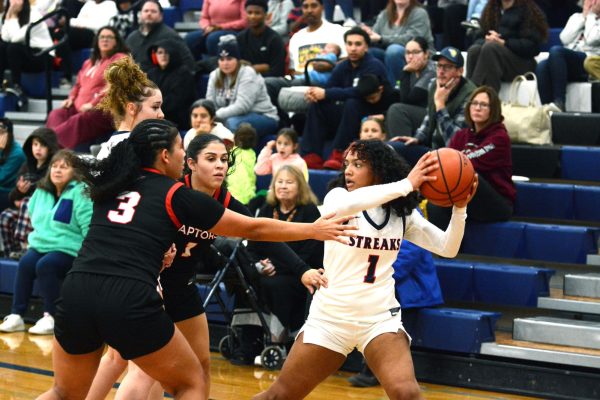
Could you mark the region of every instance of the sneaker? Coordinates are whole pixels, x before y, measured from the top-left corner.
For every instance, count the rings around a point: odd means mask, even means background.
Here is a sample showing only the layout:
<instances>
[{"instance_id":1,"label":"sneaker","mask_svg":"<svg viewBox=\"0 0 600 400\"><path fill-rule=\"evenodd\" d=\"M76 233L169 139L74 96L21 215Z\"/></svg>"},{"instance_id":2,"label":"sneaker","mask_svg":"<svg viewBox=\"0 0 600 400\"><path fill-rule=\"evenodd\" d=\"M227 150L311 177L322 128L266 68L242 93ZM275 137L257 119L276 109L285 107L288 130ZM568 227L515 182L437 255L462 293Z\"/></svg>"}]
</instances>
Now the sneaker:
<instances>
[{"instance_id":1,"label":"sneaker","mask_svg":"<svg viewBox=\"0 0 600 400\"><path fill-rule=\"evenodd\" d=\"M44 313L44 317L38 320L35 325L28 329L29 334L44 335L52 335L54 332L54 319L49 313Z\"/></svg>"},{"instance_id":2,"label":"sneaker","mask_svg":"<svg viewBox=\"0 0 600 400\"><path fill-rule=\"evenodd\" d=\"M357 387L370 387L380 385L377 379L374 375L368 374L362 372L353 376L348 379L352 386Z\"/></svg>"},{"instance_id":3,"label":"sneaker","mask_svg":"<svg viewBox=\"0 0 600 400\"><path fill-rule=\"evenodd\" d=\"M59 88L62 89L66 89L68 90L72 88L72 84L70 80L66 78L61 78L59 85Z\"/></svg>"},{"instance_id":4,"label":"sneaker","mask_svg":"<svg viewBox=\"0 0 600 400\"><path fill-rule=\"evenodd\" d=\"M356 26L359 24L352 18L347 18L344 22L342 26L347 28L351 28Z\"/></svg>"},{"instance_id":5,"label":"sneaker","mask_svg":"<svg viewBox=\"0 0 600 400\"><path fill-rule=\"evenodd\" d=\"M473 29L477 30L480 29L480 23L479 19L475 18L470 19L472 20L467 21L463 21L461 22L461 26L466 28Z\"/></svg>"},{"instance_id":6,"label":"sneaker","mask_svg":"<svg viewBox=\"0 0 600 400\"><path fill-rule=\"evenodd\" d=\"M328 160L323 164L323 168L333 170L341 170L343 166L343 152L334 149L331 154Z\"/></svg>"},{"instance_id":7,"label":"sneaker","mask_svg":"<svg viewBox=\"0 0 600 400\"><path fill-rule=\"evenodd\" d=\"M323 160L318 154L314 153L309 153L303 156L303 157L309 169L323 169Z\"/></svg>"},{"instance_id":8,"label":"sneaker","mask_svg":"<svg viewBox=\"0 0 600 400\"><path fill-rule=\"evenodd\" d=\"M15 332L24 331L25 329L24 321L20 315L16 314L10 314L4 318L3 322L0 326L0 332Z\"/></svg>"}]
</instances>

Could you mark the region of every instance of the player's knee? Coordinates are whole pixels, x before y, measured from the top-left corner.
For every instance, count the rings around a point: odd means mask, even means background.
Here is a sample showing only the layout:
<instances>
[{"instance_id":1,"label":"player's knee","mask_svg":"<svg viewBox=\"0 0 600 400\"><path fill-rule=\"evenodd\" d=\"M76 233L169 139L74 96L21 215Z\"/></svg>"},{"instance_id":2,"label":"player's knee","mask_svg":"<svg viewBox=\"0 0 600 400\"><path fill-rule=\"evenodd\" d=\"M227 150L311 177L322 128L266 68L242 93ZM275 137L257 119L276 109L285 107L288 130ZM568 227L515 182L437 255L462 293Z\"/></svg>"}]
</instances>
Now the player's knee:
<instances>
[{"instance_id":1,"label":"player's knee","mask_svg":"<svg viewBox=\"0 0 600 400\"><path fill-rule=\"evenodd\" d=\"M386 389L386 391L391 400L416 400L421 398L420 388L416 382L395 382L392 386Z\"/></svg>"}]
</instances>

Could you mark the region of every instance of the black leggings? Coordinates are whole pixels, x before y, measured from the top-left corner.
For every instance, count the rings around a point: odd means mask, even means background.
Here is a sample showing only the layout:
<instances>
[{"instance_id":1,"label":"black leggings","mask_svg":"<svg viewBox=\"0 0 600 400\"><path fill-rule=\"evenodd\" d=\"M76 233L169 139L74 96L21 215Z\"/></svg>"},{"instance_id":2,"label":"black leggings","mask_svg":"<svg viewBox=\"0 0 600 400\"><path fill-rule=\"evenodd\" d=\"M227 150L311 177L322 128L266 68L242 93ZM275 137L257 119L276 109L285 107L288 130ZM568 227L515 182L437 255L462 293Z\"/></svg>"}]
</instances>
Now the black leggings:
<instances>
[{"instance_id":1,"label":"black leggings","mask_svg":"<svg viewBox=\"0 0 600 400\"><path fill-rule=\"evenodd\" d=\"M6 43L6 47L7 65L11 72L12 78L12 82L20 84L21 82L21 76L23 72L32 73L43 72L45 69L45 61L47 56L35 57L31 54L39 51L39 49L28 50L25 44L19 43Z\"/></svg>"}]
</instances>

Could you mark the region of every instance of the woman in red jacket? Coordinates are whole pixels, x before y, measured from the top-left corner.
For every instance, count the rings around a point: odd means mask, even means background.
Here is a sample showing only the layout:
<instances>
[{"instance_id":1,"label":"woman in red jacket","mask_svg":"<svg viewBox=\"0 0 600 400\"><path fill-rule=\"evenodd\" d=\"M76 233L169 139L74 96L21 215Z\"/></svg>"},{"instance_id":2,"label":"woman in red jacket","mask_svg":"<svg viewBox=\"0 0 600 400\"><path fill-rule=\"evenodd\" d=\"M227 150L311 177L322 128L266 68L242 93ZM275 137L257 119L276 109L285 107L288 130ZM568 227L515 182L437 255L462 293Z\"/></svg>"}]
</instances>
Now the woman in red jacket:
<instances>
[{"instance_id":1,"label":"woman in red jacket","mask_svg":"<svg viewBox=\"0 0 600 400\"><path fill-rule=\"evenodd\" d=\"M88 150L88 148L78 148L84 143L88 145L97 142L106 140L110 133L114 130L112 117L107 113L95 108L106 92L106 81L103 76L106 68L113 62L127 55L129 50L115 28L108 26L99 29L95 40L90 58L86 60L78 74L77 80L67 99L63 103L61 108L52 111L48 117L47 126L55 131L61 146L72 149L83 150Z\"/></svg>"},{"instance_id":2,"label":"woman in red jacket","mask_svg":"<svg viewBox=\"0 0 600 400\"><path fill-rule=\"evenodd\" d=\"M502 120L501 103L495 90L488 86L481 86L474 91L465 110L465 119L468 127L458 131L451 139L448 146L466 154L479 176L479 186L477 192L469 205L469 212L468 221L490 222L507 221L512 215L516 192L512 179L511 142ZM444 208L428 204L427 208L429 220L444 230L450 220L451 208Z\"/></svg>"}]
</instances>

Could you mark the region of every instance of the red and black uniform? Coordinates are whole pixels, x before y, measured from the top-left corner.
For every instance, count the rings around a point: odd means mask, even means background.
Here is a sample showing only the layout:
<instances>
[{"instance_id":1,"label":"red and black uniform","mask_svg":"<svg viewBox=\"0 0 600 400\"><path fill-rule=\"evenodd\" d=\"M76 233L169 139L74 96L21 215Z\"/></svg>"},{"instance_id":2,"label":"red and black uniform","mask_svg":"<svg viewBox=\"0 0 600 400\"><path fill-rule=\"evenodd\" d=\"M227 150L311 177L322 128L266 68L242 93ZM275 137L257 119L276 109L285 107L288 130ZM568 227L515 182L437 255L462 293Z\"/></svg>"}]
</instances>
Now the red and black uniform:
<instances>
[{"instance_id":1,"label":"red and black uniform","mask_svg":"<svg viewBox=\"0 0 600 400\"><path fill-rule=\"evenodd\" d=\"M166 311L175 323L200 315L205 312L202 300L194 283L194 276L197 271L197 265L202 262L206 263L207 255L212 253L210 246L214 242L216 235L195 225L184 224L178 230L175 242L177 250L177 254L171 267L164 270L159 277L163 290L163 297ZM241 214L249 216L248 208L231 196L230 192L223 188L219 188L212 197L225 207ZM191 175L185 175L182 181L186 187L192 188Z\"/></svg>"},{"instance_id":2,"label":"red and black uniform","mask_svg":"<svg viewBox=\"0 0 600 400\"><path fill-rule=\"evenodd\" d=\"M95 204L89 232L75 261L63 284L55 318L55 337L69 354L85 354L98 349L105 343L116 349L127 360L148 354L161 348L168 343L174 332L173 322L163 308L163 302L156 290L156 284L162 264L163 255L177 239L178 232L182 226L193 226L203 230L211 229L223 215L225 208L205 194L192 190L155 170L148 170L131 186L130 190L111 200Z\"/></svg>"}]
</instances>

